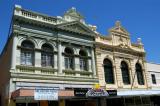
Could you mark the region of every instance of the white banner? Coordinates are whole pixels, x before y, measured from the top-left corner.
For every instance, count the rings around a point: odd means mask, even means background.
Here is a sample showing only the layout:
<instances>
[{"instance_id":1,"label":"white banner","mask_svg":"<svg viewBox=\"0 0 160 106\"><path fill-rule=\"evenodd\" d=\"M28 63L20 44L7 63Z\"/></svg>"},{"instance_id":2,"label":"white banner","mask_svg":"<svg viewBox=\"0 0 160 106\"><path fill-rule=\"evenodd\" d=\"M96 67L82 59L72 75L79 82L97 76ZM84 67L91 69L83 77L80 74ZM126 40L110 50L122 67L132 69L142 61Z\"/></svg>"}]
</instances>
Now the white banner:
<instances>
[{"instance_id":1,"label":"white banner","mask_svg":"<svg viewBox=\"0 0 160 106\"><path fill-rule=\"evenodd\" d=\"M58 100L58 90L50 89L35 89L34 92L34 100Z\"/></svg>"}]
</instances>

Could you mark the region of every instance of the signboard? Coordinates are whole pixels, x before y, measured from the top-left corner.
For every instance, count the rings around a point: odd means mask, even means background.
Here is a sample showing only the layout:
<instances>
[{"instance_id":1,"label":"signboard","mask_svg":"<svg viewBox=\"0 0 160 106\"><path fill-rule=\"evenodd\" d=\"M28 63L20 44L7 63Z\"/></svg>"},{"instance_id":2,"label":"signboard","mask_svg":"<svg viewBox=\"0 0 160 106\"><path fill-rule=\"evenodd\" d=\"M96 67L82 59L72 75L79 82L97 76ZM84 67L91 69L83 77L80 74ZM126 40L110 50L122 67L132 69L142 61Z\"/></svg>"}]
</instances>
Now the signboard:
<instances>
[{"instance_id":1,"label":"signboard","mask_svg":"<svg viewBox=\"0 0 160 106\"><path fill-rule=\"evenodd\" d=\"M107 90L107 91L110 97L111 96L117 96L117 90Z\"/></svg>"},{"instance_id":2,"label":"signboard","mask_svg":"<svg viewBox=\"0 0 160 106\"><path fill-rule=\"evenodd\" d=\"M50 89L35 89L34 92L34 100L58 100L58 90Z\"/></svg>"},{"instance_id":3,"label":"signboard","mask_svg":"<svg viewBox=\"0 0 160 106\"><path fill-rule=\"evenodd\" d=\"M88 90L88 92L86 94L87 97L104 97L109 96L108 92L103 89L92 89Z\"/></svg>"},{"instance_id":4,"label":"signboard","mask_svg":"<svg viewBox=\"0 0 160 106\"><path fill-rule=\"evenodd\" d=\"M87 88L74 88L74 95L80 97L85 97L88 90Z\"/></svg>"}]
</instances>

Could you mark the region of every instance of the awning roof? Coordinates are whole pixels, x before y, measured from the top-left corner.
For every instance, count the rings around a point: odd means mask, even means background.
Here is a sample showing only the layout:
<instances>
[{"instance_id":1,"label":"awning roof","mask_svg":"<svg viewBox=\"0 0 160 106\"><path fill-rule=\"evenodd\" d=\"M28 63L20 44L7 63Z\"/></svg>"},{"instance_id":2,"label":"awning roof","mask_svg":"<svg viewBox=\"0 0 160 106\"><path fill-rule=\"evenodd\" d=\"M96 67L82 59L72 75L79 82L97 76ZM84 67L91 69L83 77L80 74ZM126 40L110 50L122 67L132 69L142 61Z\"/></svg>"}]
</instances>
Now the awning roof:
<instances>
[{"instance_id":1,"label":"awning roof","mask_svg":"<svg viewBox=\"0 0 160 106\"><path fill-rule=\"evenodd\" d=\"M117 92L117 96L149 96L156 95L160 95L160 90L129 90L125 91L119 91Z\"/></svg>"}]
</instances>

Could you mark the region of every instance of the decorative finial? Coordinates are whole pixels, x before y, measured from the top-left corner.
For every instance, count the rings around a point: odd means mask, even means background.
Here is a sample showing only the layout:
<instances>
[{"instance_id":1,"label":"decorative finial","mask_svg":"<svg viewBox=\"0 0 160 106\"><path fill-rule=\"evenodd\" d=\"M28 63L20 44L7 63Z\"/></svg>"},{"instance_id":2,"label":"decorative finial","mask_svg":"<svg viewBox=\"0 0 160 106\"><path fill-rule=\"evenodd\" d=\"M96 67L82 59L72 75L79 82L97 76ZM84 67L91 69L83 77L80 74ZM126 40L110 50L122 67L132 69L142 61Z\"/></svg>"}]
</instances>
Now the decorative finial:
<instances>
[{"instance_id":1,"label":"decorative finial","mask_svg":"<svg viewBox=\"0 0 160 106\"><path fill-rule=\"evenodd\" d=\"M77 8L73 7L71 9L76 11L76 9Z\"/></svg>"},{"instance_id":2,"label":"decorative finial","mask_svg":"<svg viewBox=\"0 0 160 106\"><path fill-rule=\"evenodd\" d=\"M141 38L137 38L137 43L141 45L142 45L142 43Z\"/></svg>"},{"instance_id":3,"label":"decorative finial","mask_svg":"<svg viewBox=\"0 0 160 106\"><path fill-rule=\"evenodd\" d=\"M120 21L116 21L115 25L117 26L115 27L120 27L121 26L121 22Z\"/></svg>"}]
</instances>

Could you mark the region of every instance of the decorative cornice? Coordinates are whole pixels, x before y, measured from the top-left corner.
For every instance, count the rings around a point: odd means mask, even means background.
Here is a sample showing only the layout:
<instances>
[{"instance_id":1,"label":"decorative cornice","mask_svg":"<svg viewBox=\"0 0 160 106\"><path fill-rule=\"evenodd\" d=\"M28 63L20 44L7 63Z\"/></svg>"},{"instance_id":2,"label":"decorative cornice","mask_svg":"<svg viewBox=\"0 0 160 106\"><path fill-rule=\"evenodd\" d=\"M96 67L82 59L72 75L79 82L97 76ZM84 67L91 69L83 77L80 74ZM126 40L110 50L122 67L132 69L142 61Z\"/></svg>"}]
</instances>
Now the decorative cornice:
<instances>
[{"instance_id":1,"label":"decorative cornice","mask_svg":"<svg viewBox=\"0 0 160 106\"><path fill-rule=\"evenodd\" d=\"M130 48L121 48L118 46L114 46L108 45L101 43L97 42L96 45L96 47L101 49L104 50L105 50L109 51L114 52L112 51L117 52L129 54L140 56L145 56L145 52L141 51L140 53L140 51L136 51Z\"/></svg>"}]
</instances>

